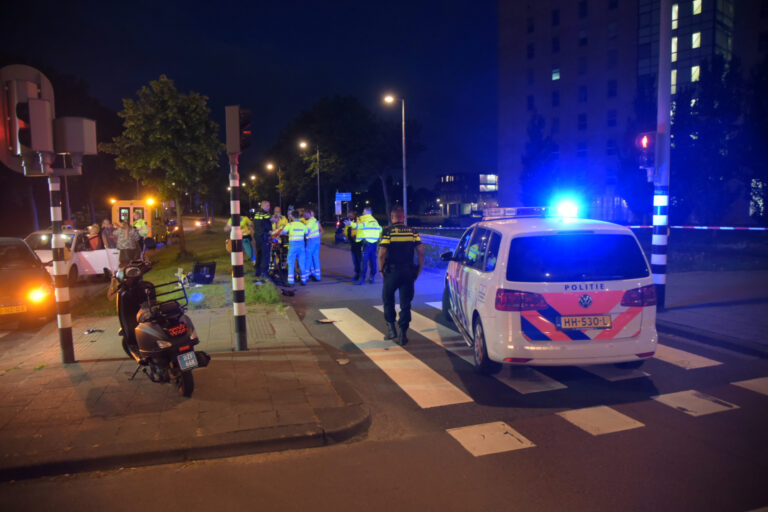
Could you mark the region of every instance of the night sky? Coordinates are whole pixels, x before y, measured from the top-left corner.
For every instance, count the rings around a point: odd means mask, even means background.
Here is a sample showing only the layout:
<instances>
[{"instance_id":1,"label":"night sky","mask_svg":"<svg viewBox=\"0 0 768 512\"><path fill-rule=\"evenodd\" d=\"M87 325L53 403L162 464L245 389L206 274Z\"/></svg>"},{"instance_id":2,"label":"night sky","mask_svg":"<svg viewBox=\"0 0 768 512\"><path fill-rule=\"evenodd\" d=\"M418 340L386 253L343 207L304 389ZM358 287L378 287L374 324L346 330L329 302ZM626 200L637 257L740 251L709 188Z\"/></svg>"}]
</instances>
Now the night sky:
<instances>
[{"instance_id":1,"label":"night sky","mask_svg":"<svg viewBox=\"0 0 768 512\"><path fill-rule=\"evenodd\" d=\"M496 171L497 0L425 2L404 1L376 2L344 1L318 2L153 2L141 0L112 5L108 2L16 2L4 5L0 26L0 43L4 51L82 78L89 84L92 95L112 110L120 110L123 97L133 97L139 87L165 73L185 92L195 90L209 97L214 119L223 124L224 105L240 104L253 110L254 145L244 156L244 164L259 161L291 119L326 95L354 95L370 108L399 121L399 109L389 109L380 102L384 92L392 91L406 98L406 117L421 122L424 151L418 158L409 159L409 178L431 188L439 172Z\"/></svg>"}]
</instances>

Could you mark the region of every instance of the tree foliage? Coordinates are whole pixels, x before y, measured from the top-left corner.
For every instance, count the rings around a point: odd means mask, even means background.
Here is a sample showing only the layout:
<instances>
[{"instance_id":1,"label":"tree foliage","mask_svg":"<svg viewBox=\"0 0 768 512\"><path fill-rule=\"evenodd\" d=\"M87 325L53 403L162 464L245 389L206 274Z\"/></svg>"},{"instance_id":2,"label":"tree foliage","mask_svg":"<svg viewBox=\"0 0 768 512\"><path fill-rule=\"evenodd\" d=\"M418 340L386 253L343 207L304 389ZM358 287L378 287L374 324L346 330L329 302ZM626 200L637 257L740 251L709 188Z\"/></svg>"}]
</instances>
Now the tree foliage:
<instances>
[{"instance_id":1,"label":"tree foliage","mask_svg":"<svg viewBox=\"0 0 768 512\"><path fill-rule=\"evenodd\" d=\"M210 119L210 110L207 105L207 97L195 92L183 94L177 90L172 80L162 74L159 78L138 90L136 99L123 99L123 111L117 113L123 120L124 129L121 135L114 138L112 143L102 144L101 150L115 155L118 168L128 170L131 176L157 189L164 199L175 199L178 226L182 226L183 198L185 192L192 192L209 182L219 166L217 158L223 148L218 136L218 125ZM180 254L185 254L185 248L182 228Z\"/></svg>"}]
</instances>

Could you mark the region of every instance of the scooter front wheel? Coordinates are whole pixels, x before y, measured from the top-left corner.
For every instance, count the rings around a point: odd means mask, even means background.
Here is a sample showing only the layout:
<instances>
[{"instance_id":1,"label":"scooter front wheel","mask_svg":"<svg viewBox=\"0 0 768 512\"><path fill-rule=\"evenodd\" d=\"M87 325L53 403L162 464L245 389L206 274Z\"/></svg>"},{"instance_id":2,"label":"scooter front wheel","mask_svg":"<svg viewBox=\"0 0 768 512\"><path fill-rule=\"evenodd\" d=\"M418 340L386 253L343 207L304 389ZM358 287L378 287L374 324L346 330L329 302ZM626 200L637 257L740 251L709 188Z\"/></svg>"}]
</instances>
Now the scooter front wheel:
<instances>
[{"instance_id":1,"label":"scooter front wheel","mask_svg":"<svg viewBox=\"0 0 768 512\"><path fill-rule=\"evenodd\" d=\"M180 375L176 380L177 389L180 395L186 397L190 397L194 390L194 380L193 375L191 371L183 371Z\"/></svg>"}]
</instances>

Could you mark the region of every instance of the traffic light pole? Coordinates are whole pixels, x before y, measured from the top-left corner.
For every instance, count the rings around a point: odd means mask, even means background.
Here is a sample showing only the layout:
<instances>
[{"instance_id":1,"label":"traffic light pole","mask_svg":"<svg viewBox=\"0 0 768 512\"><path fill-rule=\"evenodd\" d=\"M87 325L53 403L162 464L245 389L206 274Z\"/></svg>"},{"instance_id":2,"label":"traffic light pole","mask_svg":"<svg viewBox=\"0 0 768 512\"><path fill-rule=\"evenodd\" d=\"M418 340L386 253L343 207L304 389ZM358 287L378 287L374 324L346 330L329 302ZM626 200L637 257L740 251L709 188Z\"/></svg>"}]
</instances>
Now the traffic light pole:
<instances>
[{"instance_id":1,"label":"traffic light pole","mask_svg":"<svg viewBox=\"0 0 768 512\"><path fill-rule=\"evenodd\" d=\"M653 178L654 187L653 210L653 227L651 261L653 280L657 290L657 309L662 312L665 308L666 277L667 269L667 250L669 234L669 219L668 215L669 203L670 159L671 109L671 7L670 0L661 0L659 55L657 93L657 134L655 148L655 170Z\"/></svg>"},{"instance_id":2,"label":"traffic light pole","mask_svg":"<svg viewBox=\"0 0 768 512\"><path fill-rule=\"evenodd\" d=\"M240 209L240 183L238 171L239 153L229 155L230 169L229 181L230 191L231 225L230 235L232 250L231 254L232 274L233 305L235 325L236 351L248 351L247 336L244 282L243 252Z\"/></svg>"},{"instance_id":3,"label":"traffic light pole","mask_svg":"<svg viewBox=\"0 0 768 512\"><path fill-rule=\"evenodd\" d=\"M52 228L51 247L52 246L54 285L60 345L63 363L75 363L75 358L73 345L72 326L69 299L69 286L64 255L65 241L62 235L62 217L61 180L60 176L48 176Z\"/></svg>"}]
</instances>

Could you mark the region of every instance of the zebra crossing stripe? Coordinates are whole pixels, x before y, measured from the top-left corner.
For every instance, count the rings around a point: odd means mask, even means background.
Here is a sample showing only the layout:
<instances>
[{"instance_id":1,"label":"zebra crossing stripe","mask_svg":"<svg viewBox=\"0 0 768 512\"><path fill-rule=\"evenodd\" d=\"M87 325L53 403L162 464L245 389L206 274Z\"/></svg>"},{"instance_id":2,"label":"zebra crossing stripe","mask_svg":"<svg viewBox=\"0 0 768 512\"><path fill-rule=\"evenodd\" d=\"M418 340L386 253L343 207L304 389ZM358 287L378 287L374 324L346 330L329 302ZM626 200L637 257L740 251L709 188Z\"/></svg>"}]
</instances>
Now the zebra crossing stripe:
<instances>
[{"instance_id":1,"label":"zebra crossing stripe","mask_svg":"<svg viewBox=\"0 0 768 512\"><path fill-rule=\"evenodd\" d=\"M471 398L420 360L401 347L383 339L383 334L347 308L335 308L331 309L321 309L320 313L330 320L334 320L334 325L359 349L422 408L427 408L473 402Z\"/></svg>"},{"instance_id":2,"label":"zebra crossing stripe","mask_svg":"<svg viewBox=\"0 0 768 512\"><path fill-rule=\"evenodd\" d=\"M650 376L650 374L638 369L626 369L618 368L614 365L610 364L602 365L581 366L580 369L593 374L608 381L613 382L624 380L646 377Z\"/></svg>"},{"instance_id":3,"label":"zebra crossing stripe","mask_svg":"<svg viewBox=\"0 0 768 512\"><path fill-rule=\"evenodd\" d=\"M747 380L734 382L731 384L768 396L768 377L763 377Z\"/></svg>"},{"instance_id":4,"label":"zebra crossing stripe","mask_svg":"<svg viewBox=\"0 0 768 512\"><path fill-rule=\"evenodd\" d=\"M527 448L536 446L531 442L504 422L493 422L489 423L449 429L446 432L462 445L465 449L475 457Z\"/></svg>"},{"instance_id":5,"label":"zebra crossing stripe","mask_svg":"<svg viewBox=\"0 0 768 512\"><path fill-rule=\"evenodd\" d=\"M658 344L655 356L654 357L665 362L688 370L716 366L723 363L711 359L664 345Z\"/></svg>"},{"instance_id":6,"label":"zebra crossing stripe","mask_svg":"<svg viewBox=\"0 0 768 512\"><path fill-rule=\"evenodd\" d=\"M565 411L556 414L583 430L594 436L602 435L642 427L645 425L607 406L596 406L587 408Z\"/></svg>"},{"instance_id":7,"label":"zebra crossing stripe","mask_svg":"<svg viewBox=\"0 0 768 512\"><path fill-rule=\"evenodd\" d=\"M739 406L698 391L691 390L659 395L652 398L663 404L695 417L739 408Z\"/></svg>"},{"instance_id":8,"label":"zebra crossing stripe","mask_svg":"<svg viewBox=\"0 0 768 512\"><path fill-rule=\"evenodd\" d=\"M419 313L412 311L411 328L434 343L461 358L470 364L474 365L474 357L471 352L466 354L466 344L459 333ZM567 386L530 367L520 366L511 366L493 377L497 380L521 394L527 394L568 388ZM453 340L462 340L459 347L452 346ZM383 306L379 305L375 308L383 312Z\"/></svg>"}]
</instances>

